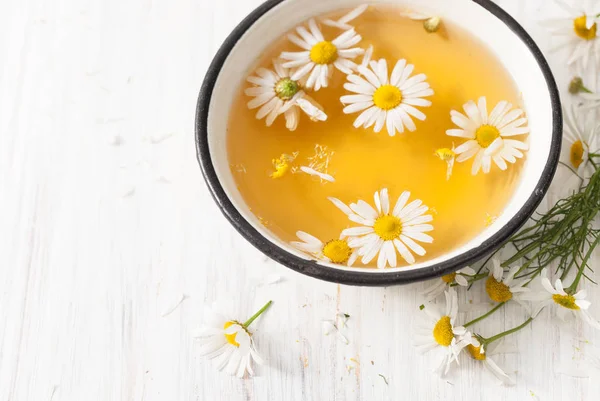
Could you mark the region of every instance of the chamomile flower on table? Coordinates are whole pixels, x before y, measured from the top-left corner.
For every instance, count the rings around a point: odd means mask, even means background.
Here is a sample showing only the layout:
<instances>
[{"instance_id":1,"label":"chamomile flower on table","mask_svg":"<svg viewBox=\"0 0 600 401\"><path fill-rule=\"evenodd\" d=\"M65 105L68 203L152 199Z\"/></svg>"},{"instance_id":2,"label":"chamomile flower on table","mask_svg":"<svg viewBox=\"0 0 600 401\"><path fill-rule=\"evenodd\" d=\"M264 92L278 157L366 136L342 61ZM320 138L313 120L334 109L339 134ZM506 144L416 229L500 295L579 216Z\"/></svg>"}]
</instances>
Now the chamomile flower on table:
<instances>
[{"instance_id":1,"label":"chamomile flower on table","mask_svg":"<svg viewBox=\"0 0 600 401\"><path fill-rule=\"evenodd\" d=\"M351 74L347 77L348 82L343 85L345 89L356 94L342 96L340 100L346 106L343 111L347 114L361 112L353 124L357 128L361 127L368 128L374 125L374 132L380 132L385 125L390 136L395 136L396 132L403 133L407 129L412 132L417 130L413 118L422 121L426 120L426 115L416 107L429 107L432 103L426 97L432 96L434 92L426 81L427 77L423 74L411 76L414 70L414 66L403 59L396 63L390 75L388 73L388 64L384 58L377 61L369 61L369 67L359 66L357 72L361 75Z\"/></svg>"},{"instance_id":2,"label":"chamomile flower on table","mask_svg":"<svg viewBox=\"0 0 600 401\"><path fill-rule=\"evenodd\" d=\"M330 26L344 30L349 30L353 28L349 23L357 18L361 15L367 10L369 6L368 4L364 4L355 8L337 20L325 19L322 21L324 25Z\"/></svg>"},{"instance_id":3,"label":"chamomile flower on table","mask_svg":"<svg viewBox=\"0 0 600 401\"><path fill-rule=\"evenodd\" d=\"M476 275L475 270L468 266L455 272L448 274L436 279L432 280L430 284L425 287L421 294L429 301L434 299L443 294L451 285L455 284L462 287L468 287L469 283L467 278Z\"/></svg>"},{"instance_id":4,"label":"chamomile flower on table","mask_svg":"<svg viewBox=\"0 0 600 401\"><path fill-rule=\"evenodd\" d=\"M288 35L288 39L304 50L296 52L284 52L279 56L285 60L284 67L294 69L294 73L290 76L292 80L299 80L307 76L306 87L316 91L328 86L330 78L335 68L346 74L351 74L356 68L356 64L352 60L364 53L364 49L355 46L363 39L353 28L346 31L332 40L326 40L315 20L311 19L308 23L308 31L303 25L296 28L297 35L292 33Z\"/></svg>"},{"instance_id":5,"label":"chamomile flower on table","mask_svg":"<svg viewBox=\"0 0 600 401\"><path fill-rule=\"evenodd\" d=\"M338 199L332 197L328 198L332 203L348 216L350 220L361 225L343 230L341 235L348 238L348 244L361 258L362 263L369 264L378 254L377 267L382 269L388 266L397 267L397 251L408 264L416 263L413 253L423 257L427 251L417 242L432 243L434 239L426 233L433 230L433 226L429 224L433 219L432 215L426 214L429 209L420 199L408 203L411 193L405 190L400 197L392 210L387 188L376 192L374 196L375 208L363 200L347 205Z\"/></svg>"},{"instance_id":6,"label":"chamomile flower on table","mask_svg":"<svg viewBox=\"0 0 600 401\"><path fill-rule=\"evenodd\" d=\"M592 92L588 93L583 93L579 94L584 100L585 101L584 108L589 109L596 109L600 108L600 94Z\"/></svg>"},{"instance_id":7,"label":"chamomile flower on table","mask_svg":"<svg viewBox=\"0 0 600 401\"><path fill-rule=\"evenodd\" d=\"M445 307L441 309L438 305L428 304L423 309L426 315L426 319L415 329L415 340L414 344L419 352L423 353L434 352L439 362L434 371L442 376L447 374L453 362L458 362L458 356L463 349L469 344L469 341L462 338L467 332L465 328L455 324L458 312L458 302L456 292L452 287L445 292Z\"/></svg>"},{"instance_id":8,"label":"chamomile flower on table","mask_svg":"<svg viewBox=\"0 0 600 401\"><path fill-rule=\"evenodd\" d=\"M600 39L598 35L598 26L600 11L600 5L596 1L594 5L590 2L586 3L582 1L569 2L561 0L553 0L562 10L564 16L557 18L552 18L547 20L542 23L550 32L554 36L562 38L561 42L556 46L556 50L568 48L570 53L568 61L568 65L576 65L583 70L587 70L591 65L593 68L593 72L597 71L598 64L600 64Z\"/></svg>"},{"instance_id":9,"label":"chamomile flower on table","mask_svg":"<svg viewBox=\"0 0 600 401\"><path fill-rule=\"evenodd\" d=\"M497 104L488 116L487 101L485 97L481 97L477 103L470 101L463 106L465 114L452 110L451 119L459 128L451 129L446 132L448 136L463 138L468 140L455 148L456 162L464 162L474 157L471 174L476 175L481 169L485 174L490 173L493 161L502 171L508 168L507 163L513 163L524 156L523 151L528 150L528 144L521 140L513 139L513 137L529 134L530 130L523 110L513 109L513 105L503 100Z\"/></svg>"},{"instance_id":10,"label":"chamomile flower on table","mask_svg":"<svg viewBox=\"0 0 600 401\"><path fill-rule=\"evenodd\" d=\"M290 243L298 249L311 255L321 260L337 264L345 264L350 267L354 264L359 255L349 246L347 240L343 238L337 239L333 239L327 242L323 242L317 238L303 231L297 231L296 236L302 241L294 241Z\"/></svg>"},{"instance_id":11,"label":"chamomile flower on table","mask_svg":"<svg viewBox=\"0 0 600 401\"><path fill-rule=\"evenodd\" d=\"M501 354L507 353L508 349L502 342L492 342L489 346L483 345L470 333L468 333L464 336L464 340L469 342L466 348L467 353L471 356L471 358L482 363L486 369L505 385L511 386L515 384L514 379L501 369L492 357Z\"/></svg>"},{"instance_id":12,"label":"chamomile flower on table","mask_svg":"<svg viewBox=\"0 0 600 401\"><path fill-rule=\"evenodd\" d=\"M489 275L485 285L486 291L490 299L495 302L501 303L513 300L528 309L527 305L523 303L521 298L523 293L529 292L531 290L524 286L529 280L525 278L521 279L514 279L521 266L513 266L506 274L498 259L492 259L492 267L489 271Z\"/></svg>"},{"instance_id":13,"label":"chamomile flower on table","mask_svg":"<svg viewBox=\"0 0 600 401\"><path fill-rule=\"evenodd\" d=\"M273 70L262 68L257 69L256 74L246 79L255 86L245 89L246 96L255 97L246 104L250 110L259 108L255 118L260 119L266 118L266 125L271 126L279 115L283 114L286 121L286 127L291 131L295 131L299 123L301 111L305 113L313 121L326 121L327 117L322 108L316 101L305 92L300 81L291 77L291 71L282 65L282 60L277 59L273 61Z\"/></svg>"},{"instance_id":14,"label":"chamomile flower on table","mask_svg":"<svg viewBox=\"0 0 600 401\"><path fill-rule=\"evenodd\" d=\"M215 367L219 370L241 378L247 373L253 376L252 362L264 365L264 361L258 353L248 327L271 305L272 301L268 301L260 310L244 323L226 316L220 310L206 308L204 326L200 328L195 336L200 341L200 355L214 361Z\"/></svg>"},{"instance_id":15,"label":"chamomile flower on table","mask_svg":"<svg viewBox=\"0 0 600 401\"><path fill-rule=\"evenodd\" d=\"M587 175L592 175L595 169L591 164L589 157L590 152L597 152L600 148L600 144L598 140L600 133L600 127L595 120L593 114L588 111L587 116L574 106L570 108L564 108L563 112L564 120L564 141L568 148L570 165L580 178L585 179Z\"/></svg>"},{"instance_id":16,"label":"chamomile flower on table","mask_svg":"<svg viewBox=\"0 0 600 401\"><path fill-rule=\"evenodd\" d=\"M524 295L523 298L533 301L535 303L532 315L535 318L545 307L555 307L557 316L563 320L569 315L573 315L596 329L600 329L600 323L591 316L588 311L591 304L586 298L587 294L586 290L580 290L573 294L567 293L564 288L561 279L557 279L553 287L550 281L547 269L543 269L540 276L541 284L544 289Z\"/></svg>"}]
</instances>

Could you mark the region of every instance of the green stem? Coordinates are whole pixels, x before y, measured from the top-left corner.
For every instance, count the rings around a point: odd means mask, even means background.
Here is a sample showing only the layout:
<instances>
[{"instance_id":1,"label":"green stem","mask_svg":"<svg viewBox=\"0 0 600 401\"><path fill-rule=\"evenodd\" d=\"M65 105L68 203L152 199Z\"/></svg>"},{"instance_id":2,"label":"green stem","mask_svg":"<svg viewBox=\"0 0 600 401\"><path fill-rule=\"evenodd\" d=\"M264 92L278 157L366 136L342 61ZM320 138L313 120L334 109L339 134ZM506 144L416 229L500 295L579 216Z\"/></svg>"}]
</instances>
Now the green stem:
<instances>
[{"instance_id":1,"label":"green stem","mask_svg":"<svg viewBox=\"0 0 600 401\"><path fill-rule=\"evenodd\" d=\"M593 243L590 247L587 253L580 266L579 270L575 279L573 282L566 290L567 293L572 294L577 290L578 285L585 270L587 266L587 263L591 257L595 249L600 243L600 235L598 235Z\"/></svg>"},{"instance_id":2,"label":"green stem","mask_svg":"<svg viewBox=\"0 0 600 401\"><path fill-rule=\"evenodd\" d=\"M272 300L268 302L257 312L244 323L243 322L243 327L246 328L256 319L264 312L265 312L268 307L274 302Z\"/></svg>"},{"instance_id":3,"label":"green stem","mask_svg":"<svg viewBox=\"0 0 600 401\"><path fill-rule=\"evenodd\" d=\"M483 315L475 319L474 319L463 325L466 328L488 317L494 313L499 309L506 303L502 302L497 305L492 309Z\"/></svg>"},{"instance_id":4,"label":"green stem","mask_svg":"<svg viewBox=\"0 0 600 401\"><path fill-rule=\"evenodd\" d=\"M518 331L525 327L535 319L531 317L528 319L522 324L514 328L498 334L488 339L484 339L484 344L488 345L502 338Z\"/></svg>"}]
</instances>

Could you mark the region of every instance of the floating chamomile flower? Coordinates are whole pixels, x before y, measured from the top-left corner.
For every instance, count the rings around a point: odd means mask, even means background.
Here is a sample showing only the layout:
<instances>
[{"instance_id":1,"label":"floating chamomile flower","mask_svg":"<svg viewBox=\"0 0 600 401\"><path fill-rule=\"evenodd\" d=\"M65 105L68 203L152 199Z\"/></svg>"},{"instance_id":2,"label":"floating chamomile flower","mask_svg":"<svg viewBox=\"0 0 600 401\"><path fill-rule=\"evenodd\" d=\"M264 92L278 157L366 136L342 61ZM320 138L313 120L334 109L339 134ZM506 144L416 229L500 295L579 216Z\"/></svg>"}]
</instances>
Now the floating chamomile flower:
<instances>
[{"instance_id":1,"label":"floating chamomile flower","mask_svg":"<svg viewBox=\"0 0 600 401\"><path fill-rule=\"evenodd\" d=\"M295 44L304 49L304 51L296 52L283 52L280 57L285 60L284 67L295 69L291 77L292 80L299 80L308 75L306 82L306 87L317 91L323 87L327 87L334 67L346 74L351 74L356 68L356 64L351 60L364 53L364 49L353 47L363 39L351 28L331 41L325 40L315 20L311 19L308 23L309 31L303 26L296 28L297 34L289 34L288 39Z\"/></svg>"},{"instance_id":2,"label":"floating chamomile flower","mask_svg":"<svg viewBox=\"0 0 600 401\"><path fill-rule=\"evenodd\" d=\"M600 134L600 126L596 126L596 122L593 117L593 113L580 114L574 105L570 109L564 108L564 138L566 143L569 147L569 162L576 171L578 176L585 180L587 174L593 174L595 169L590 162L589 156L590 152L596 152L600 147L600 143L598 143L598 137Z\"/></svg>"},{"instance_id":3,"label":"floating chamomile flower","mask_svg":"<svg viewBox=\"0 0 600 401\"><path fill-rule=\"evenodd\" d=\"M555 49L561 49L566 47L570 48L571 52L568 61L569 65L577 64L583 69L587 69L590 64L590 58L594 67L593 73L600 62L600 39L598 35L598 23L600 12L600 7L573 7L562 0L553 0L568 14L560 18L554 18L544 21L543 25L547 27L554 36L558 36L566 38Z\"/></svg>"},{"instance_id":4,"label":"floating chamomile flower","mask_svg":"<svg viewBox=\"0 0 600 401\"><path fill-rule=\"evenodd\" d=\"M422 295L429 301L434 299L445 292L451 285L455 284L466 288L469 284L467 278L475 275L476 274L475 270L470 267L465 267L455 272L448 274L436 279L432 280L432 284L428 286L422 291Z\"/></svg>"},{"instance_id":5,"label":"floating chamomile flower","mask_svg":"<svg viewBox=\"0 0 600 401\"><path fill-rule=\"evenodd\" d=\"M502 370L492 358L494 356L506 353L505 348L502 343L492 343L488 346L483 345L470 333L468 331L464 337L465 341L469 341L466 350L468 353L474 360L482 362L486 369L490 372L505 385L515 385L515 380Z\"/></svg>"},{"instance_id":6,"label":"floating chamomile flower","mask_svg":"<svg viewBox=\"0 0 600 401\"><path fill-rule=\"evenodd\" d=\"M418 12L410 11L408 12L403 12L402 15L416 21L423 21L423 26L426 31L430 33L435 33L440 29L442 21L440 17L435 16L431 16Z\"/></svg>"},{"instance_id":7,"label":"floating chamomile flower","mask_svg":"<svg viewBox=\"0 0 600 401\"><path fill-rule=\"evenodd\" d=\"M412 252L423 257L426 253L424 248L416 242L433 243L433 238L425 233L433 230L433 226L426 224L433 220L433 216L425 214L429 207L422 205L422 200L415 200L407 205L411 192L403 192L392 211L390 207L390 203L387 189L383 189L374 195L376 209L363 200L359 201L348 206L338 199L330 197L329 200L337 207L348 216L350 220L363 226L350 228L342 230L342 235L349 237L348 244L353 248L357 248L356 253L362 257L362 263L369 264L378 254L377 267L383 270L389 263L389 267L397 267L396 251L398 251L404 260L410 264L416 263Z\"/></svg>"},{"instance_id":8,"label":"floating chamomile flower","mask_svg":"<svg viewBox=\"0 0 600 401\"><path fill-rule=\"evenodd\" d=\"M333 263L340 264L345 264L349 267L353 265L359 255L349 246L347 240L343 238L331 240L325 243L313 236L303 231L299 231L295 234L303 242L295 241L291 242L292 245L302 251L310 254L322 260Z\"/></svg>"},{"instance_id":9,"label":"floating chamomile flower","mask_svg":"<svg viewBox=\"0 0 600 401\"><path fill-rule=\"evenodd\" d=\"M543 308L553 305L556 307L556 312L558 317L564 320L570 311L575 316L595 328L600 330L600 323L591 317L588 311L591 303L585 299L588 296L586 290L580 290L574 294L570 294L565 291L561 279L557 279L553 288L548 275L547 269L543 269L540 278L543 289L537 292L532 292L523 296L523 298L537 303L531 316L535 318Z\"/></svg>"},{"instance_id":10,"label":"floating chamomile flower","mask_svg":"<svg viewBox=\"0 0 600 401\"><path fill-rule=\"evenodd\" d=\"M416 329L416 338L415 345L420 353L426 353L432 351L439 355L440 362L435 371L442 376L446 375L454 361L458 362L458 356L463 349L470 343L461 337L467 333L465 327L455 326L458 310L458 303L456 291L450 287L445 293L446 302L445 307L445 311L440 310L437 305L431 304L426 305L423 309L427 316L427 320Z\"/></svg>"},{"instance_id":11,"label":"floating chamomile flower","mask_svg":"<svg viewBox=\"0 0 600 401\"><path fill-rule=\"evenodd\" d=\"M301 83L297 80L291 78L291 73L289 69L282 66L282 60L273 60L274 70L259 68L256 72L257 76L249 76L246 80L256 86L245 89L245 94L255 98L247 103L249 109L260 108L255 116L259 120L266 117L266 125L270 127L279 115L284 114L286 121L286 127L293 132L298 126L301 110L305 113L314 121L327 121L327 115L323 112L323 108L303 90Z\"/></svg>"},{"instance_id":12,"label":"floating chamomile flower","mask_svg":"<svg viewBox=\"0 0 600 401\"><path fill-rule=\"evenodd\" d=\"M249 375L253 375L252 361L258 364L265 363L256 350L252 336L252 334L247 327L266 310L271 305L272 301L270 301L254 315L244 323L226 317L219 311L206 308L205 319L205 325L199 329L195 337L199 339L201 347L200 350L200 355L215 361L216 368L220 371L224 371L231 375L235 375L241 378L247 371Z\"/></svg>"},{"instance_id":13,"label":"floating chamomile flower","mask_svg":"<svg viewBox=\"0 0 600 401\"><path fill-rule=\"evenodd\" d=\"M525 155L520 151L529 149L525 142L509 138L514 136L528 134L531 130L526 126L527 118L521 116L525 113L520 109L512 110L512 104L505 101L500 101L488 116L486 97L480 97L478 104L471 100L463 106L466 115L454 110L450 111L452 120L460 129L449 129L446 135L469 139L455 149L457 162L463 162L475 157L472 168L472 174L475 175L482 169L485 174L490 173L492 161L502 170L507 170L507 162L514 163Z\"/></svg>"},{"instance_id":14,"label":"floating chamomile flower","mask_svg":"<svg viewBox=\"0 0 600 401\"><path fill-rule=\"evenodd\" d=\"M492 301L501 303L513 300L525 307L527 306L522 303L521 297L523 293L530 291L530 289L524 286L528 280L526 279L515 280L514 276L515 276L520 268L520 266L513 266L506 275L499 260L493 258L492 263L492 268L489 272L489 276L486 282L485 288L488 295Z\"/></svg>"},{"instance_id":15,"label":"floating chamomile flower","mask_svg":"<svg viewBox=\"0 0 600 401\"><path fill-rule=\"evenodd\" d=\"M324 25L330 26L344 30L349 30L353 28L349 23L357 18L365 12L368 8L368 4L364 4L355 8L345 15L337 20L326 19L322 21Z\"/></svg>"},{"instance_id":16,"label":"floating chamomile flower","mask_svg":"<svg viewBox=\"0 0 600 401\"><path fill-rule=\"evenodd\" d=\"M453 145L452 149L448 148L441 148L435 151L435 156L436 156L447 164L447 170L446 177L447 181L450 180L453 170L456 157L455 148Z\"/></svg>"},{"instance_id":17,"label":"floating chamomile flower","mask_svg":"<svg viewBox=\"0 0 600 401\"><path fill-rule=\"evenodd\" d=\"M385 125L390 136L394 136L396 132L403 133L406 127L411 132L416 130L416 126L413 121L413 117L421 121L426 119L426 115L415 107L430 107L432 102L423 98L435 94L426 81L427 77L424 73L410 77L414 69L413 65L407 64L406 60L401 60L396 63L390 77L388 73L388 66L385 58L378 61L370 61L369 68L360 65L357 70L362 76L352 74L347 77L348 83L344 84L344 88L357 94L342 96L340 100L346 106L343 113L350 114L362 111L354 123L355 128L363 127L368 128L374 125L374 132L380 132Z\"/></svg>"}]
</instances>

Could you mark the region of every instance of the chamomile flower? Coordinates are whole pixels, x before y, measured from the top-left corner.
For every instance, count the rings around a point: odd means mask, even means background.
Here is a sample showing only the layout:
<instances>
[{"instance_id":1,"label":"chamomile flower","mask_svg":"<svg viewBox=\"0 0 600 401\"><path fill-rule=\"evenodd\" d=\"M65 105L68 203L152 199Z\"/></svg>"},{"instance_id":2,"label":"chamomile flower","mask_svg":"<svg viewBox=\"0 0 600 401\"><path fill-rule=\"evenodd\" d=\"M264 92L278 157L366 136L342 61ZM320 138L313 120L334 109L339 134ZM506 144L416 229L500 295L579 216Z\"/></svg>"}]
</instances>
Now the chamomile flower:
<instances>
[{"instance_id":1,"label":"chamomile flower","mask_svg":"<svg viewBox=\"0 0 600 401\"><path fill-rule=\"evenodd\" d=\"M400 14L415 21L423 21L423 26L426 31L430 33L436 33L440 28L442 21L440 17L427 15L419 12L413 11L407 11Z\"/></svg>"},{"instance_id":2,"label":"chamomile flower","mask_svg":"<svg viewBox=\"0 0 600 401\"><path fill-rule=\"evenodd\" d=\"M297 34L288 34L288 40L305 50L298 52L283 52L280 57L285 60L284 67L295 69L291 77L292 80L299 80L308 75L306 82L306 87L317 91L323 87L327 87L334 67L346 74L350 74L356 69L356 65L352 60L364 53L363 49L355 47L362 39L353 28L346 31L331 41L325 39L315 20L311 19L308 23L309 30L302 26L296 28Z\"/></svg>"},{"instance_id":3,"label":"chamomile flower","mask_svg":"<svg viewBox=\"0 0 600 401\"><path fill-rule=\"evenodd\" d=\"M595 170L590 161L589 156L590 152L596 152L600 147L600 143L598 143L598 137L600 134L600 126L595 126L596 122L593 118L593 113L581 114L578 109L573 106L570 108L564 108L564 139L568 147L569 153L569 160L572 167L577 171L577 175L583 179L588 175L592 175Z\"/></svg>"},{"instance_id":4,"label":"chamomile flower","mask_svg":"<svg viewBox=\"0 0 600 401\"><path fill-rule=\"evenodd\" d=\"M548 276L547 269L543 269L540 278L543 289L524 295L524 298L536 302L532 316L536 317L542 309L548 306L555 306L557 316L563 320L570 314L571 314L592 326L593 328L600 329L600 323L592 317L588 312L591 303L585 299L588 296L586 290L580 290L574 294L570 294L565 291L561 279L557 279L553 287Z\"/></svg>"},{"instance_id":5,"label":"chamomile flower","mask_svg":"<svg viewBox=\"0 0 600 401\"><path fill-rule=\"evenodd\" d=\"M515 276L520 268L520 266L515 266L510 269L506 275L498 259L492 259L492 269L489 270L489 275L485 285L487 294L492 301L501 303L513 300L523 305L521 299L521 294L530 291L528 287L524 287L528 280L526 279L515 280Z\"/></svg>"},{"instance_id":6,"label":"chamomile flower","mask_svg":"<svg viewBox=\"0 0 600 401\"><path fill-rule=\"evenodd\" d=\"M528 149L528 145L524 142L514 139L510 137L527 134L531 131L527 126L527 118L523 117L524 112L520 109L512 109L512 104L505 101L500 101L488 116L486 97L481 97L477 103L470 101L463 106L466 115L454 110L450 111L452 120L460 129L449 129L446 135L469 139L455 149L457 162L463 162L475 157L472 167L472 174L476 175L480 170L487 174L491 169L492 161L502 170L507 170L507 163L515 163L517 159L524 156L522 151Z\"/></svg>"},{"instance_id":7,"label":"chamomile flower","mask_svg":"<svg viewBox=\"0 0 600 401\"><path fill-rule=\"evenodd\" d=\"M253 375L252 362L263 365L264 361L260 356L257 351L248 326L270 306L273 301L269 301L265 306L244 323L226 317L220 311L206 308L205 319L205 325L199 329L196 335L200 343L200 355L214 361L217 369L241 378L247 371L249 375Z\"/></svg>"},{"instance_id":8,"label":"chamomile flower","mask_svg":"<svg viewBox=\"0 0 600 401\"><path fill-rule=\"evenodd\" d=\"M441 310L437 305L431 304L426 305L423 309L428 318L416 329L415 337L416 337L415 345L420 353L435 352L440 361L435 371L442 376L447 374L453 362L458 362L458 355L469 343L460 337L466 334L466 328L455 325L458 312L458 304L457 295L454 289L450 288L445 293L445 309Z\"/></svg>"},{"instance_id":9,"label":"chamomile flower","mask_svg":"<svg viewBox=\"0 0 600 401\"><path fill-rule=\"evenodd\" d=\"M362 263L368 264L379 254L377 261L377 267L383 270L388 264L391 268L397 266L397 252L399 252L402 258L410 264L416 263L412 252L420 256L426 255L426 250L416 242L433 243L433 238L425 233L433 230L433 226L429 224L434 218L426 213L430 208L423 205L421 200L415 200L407 204L411 193L405 190L400 197L392 211L387 189L383 189L374 195L376 209L363 200L353 203L348 206L338 199L330 197L329 200L353 221L362 225L343 230L342 235L349 238L348 243L362 259Z\"/></svg>"},{"instance_id":10,"label":"chamomile flower","mask_svg":"<svg viewBox=\"0 0 600 401\"><path fill-rule=\"evenodd\" d=\"M312 255L318 259L337 264L345 264L350 267L354 264L359 255L349 246L347 240L343 238L337 239L333 239L325 243L313 236L303 231L298 231L296 234L301 241L294 241L290 243L294 246L302 251Z\"/></svg>"},{"instance_id":11,"label":"chamomile flower","mask_svg":"<svg viewBox=\"0 0 600 401\"><path fill-rule=\"evenodd\" d=\"M456 153L455 151L456 149L453 145L452 149L448 148L441 148L435 151L435 156L436 156L447 164L446 178L448 182L452 175L453 170L456 158Z\"/></svg>"},{"instance_id":12,"label":"chamomile flower","mask_svg":"<svg viewBox=\"0 0 600 401\"><path fill-rule=\"evenodd\" d=\"M323 173L310 167L306 166L302 166L301 165L300 170L305 173L312 176L317 177L323 182L325 181L328 182L335 182L335 178L327 173Z\"/></svg>"},{"instance_id":13,"label":"chamomile flower","mask_svg":"<svg viewBox=\"0 0 600 401\"><path fill-rule=\"evenodd\" d=\"M482 362L486 369L490 372L505 385L514 385L515 383L514 379L504 372L492 358L493 356L505 353L504 348L501 343L491 343L489 346L481 345L479 341L468 332L463 338L469 341L466 350L473 360Z\"/></svg>"},{"instance_id":14,"label":"chamomile flower","mask_svg":"<svg viewBox=\"0 0 600 401\"><path fill-rule=\"evenodd\" d=\"M260 120L266 117L266 125L271 126L279 115L284 114L286 121L286 127L293 132L298 126L301 111L308 115L312 121L326 121L327 117L322 107L303 90L301 82L291 77L291 71L283 66L281 60L275 59L273 63L274 70L263 68L257 69L256 74L246 79L255 86L246 89L245 94L254 98L246 104L250 110L260 108L255 117Z\"/></svg>"},{"instance_id":15,"label":"chamomile flower","mask_svg":"<svg viewBox=\"0 0 600 401\"><path fill-rule=\"evenodd\" d=\"M354 74L348 75L344 88L356 94L341 97L341 102L346 105L343 113L350 114L363 111L354 122L354 126L368 128L374 125L374 132L380 132L386 125L389 136L395 136L396 132L403 133L407 128L410 132L417 130L413 118L422 121L426 119L426 115L415 107L430 107L432 102L423 98L434 95L434 92L426 81L426 74L419 74L411 77L415 67L404 60L397 61L390 77L388 73L388 64L384 58L378 61L371 61L368 68L362 65L358 67L358 75Z\"/></svg>"},{"instance_id":16,"label":"chamomile flower","mask_svg":"<svg viewBox=\"0 0 600 401\"><path fill-rule=\"evenodd\" d=\"M566 13L563 17L549 19L543 23L550 31L555 36L564 37L563 41L556 47L557 50L568 47L570 50L570 55L568 61L568 65L577 65L582 69L587 69L592 62L595 72L600 60L600 38L598 35L598 15L600 15L600 6L591 6L591 4L584 6L583 2L579 2L578 6L573 6L562 0L554 0L562 9Z\"/></svg>"},{"instance_id":17,"label":"chamomile flower","mask_svg":"<svg viewBox=\"0 0 600 401\"><path fill-rule=\"evenodd\" d=\"M470 267L465 267L455 272L448 274L436 279L432 280L432 283L423 290L422 294L428 301L436 298L447 290L453 283L466 288L469 284L467 278L476 274L475 270Z\"/></svg>"},{"instance_id":18,"label":"chamomile flower","mask_svg":"<svg viewBox=\"0 0 600 401\"><path fill-rule=\"evenodd\" d=\"M344 30L349 30L353 28L349 23L357 18L365 12L368 8L368 4L364 4L355 8L345 15L337 20L326 19L322 21L324 25L330 26Z\"/></svg>"}]
</instances>

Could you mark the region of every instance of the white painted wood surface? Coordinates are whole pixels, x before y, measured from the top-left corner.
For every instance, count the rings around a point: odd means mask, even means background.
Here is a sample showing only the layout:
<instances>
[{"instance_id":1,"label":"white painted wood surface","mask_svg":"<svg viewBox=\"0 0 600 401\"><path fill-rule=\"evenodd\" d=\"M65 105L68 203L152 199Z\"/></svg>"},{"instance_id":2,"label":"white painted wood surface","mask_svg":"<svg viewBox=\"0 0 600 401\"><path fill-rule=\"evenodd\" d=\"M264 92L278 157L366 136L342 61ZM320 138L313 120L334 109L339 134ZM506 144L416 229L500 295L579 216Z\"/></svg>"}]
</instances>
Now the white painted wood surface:
<instances>
[{"instance_id":1,"label":"white painted wood surface","mask_svg":"<svg viewBox=\"0 0 600 401\"><path fill-rule=\"evenodd\" d=\"M211 58L228 33L261 0L36 0L22 1L0 0L0 401L115 400L276 400L594 400L600 392L600 335L587 327L560 325L547 312L529 328L511 338L521 353L500 357L497 362L510 371L518 371L516 387L498 387L486 371L468 359L446 382L430 374L430 360L417 354L411 344L411 326L418 312L417 286L374 289L344 287L308 279L274 263L246 243L222 217L206 189L196 162L193 140L194 110L198 90ZM242 320L271 298L276 303L255 325L257 345L270 364L258 369L259 376L241 381L216 372L210 363L198 357L191 332L202 320L203 304L226 298L234 302ZM547 0L501 0L500 4L523 23L545 50L550 48L549 36L536 24L549 6ZM321 333L321 320L333 318L337 312L349 313L348 346ZM480 327L488 334L521 324L525 314L512 306ZM570 78L559 55L549 57L563 89ZM600 318L600 288L591 287L595 315ZM282 275L282 283L263 286L266 275ZM169 316L162 316L184 293L188 297ZM560 372L578 368L589 378L575 378Z\"/></svg>"}]
</instances>

